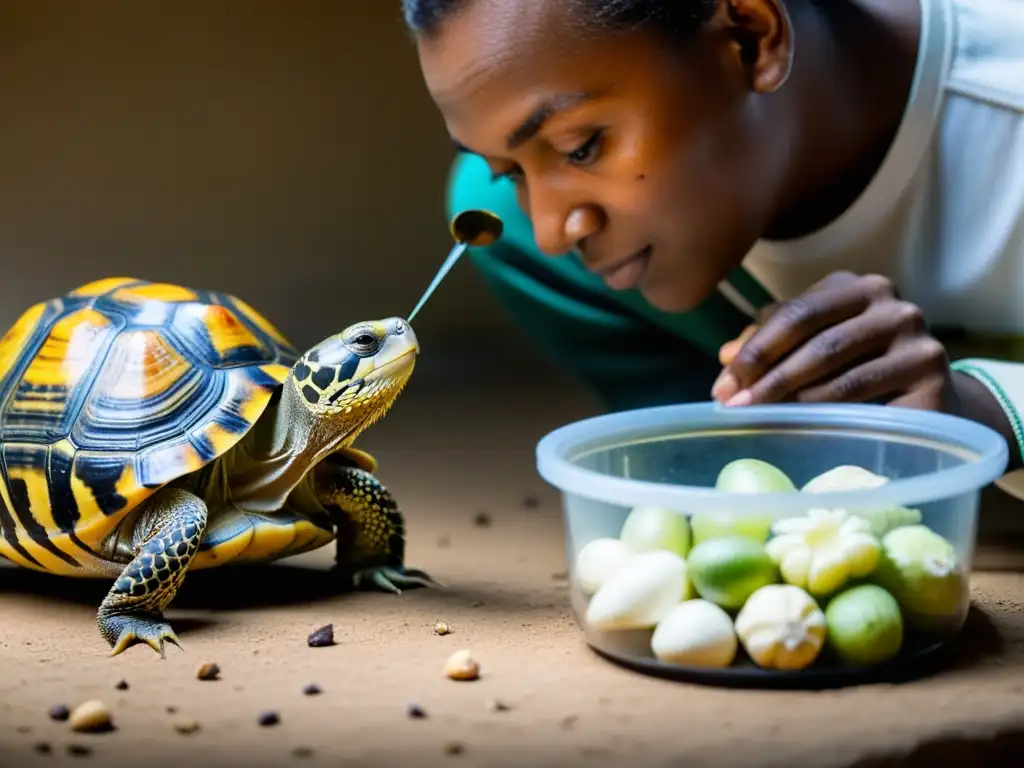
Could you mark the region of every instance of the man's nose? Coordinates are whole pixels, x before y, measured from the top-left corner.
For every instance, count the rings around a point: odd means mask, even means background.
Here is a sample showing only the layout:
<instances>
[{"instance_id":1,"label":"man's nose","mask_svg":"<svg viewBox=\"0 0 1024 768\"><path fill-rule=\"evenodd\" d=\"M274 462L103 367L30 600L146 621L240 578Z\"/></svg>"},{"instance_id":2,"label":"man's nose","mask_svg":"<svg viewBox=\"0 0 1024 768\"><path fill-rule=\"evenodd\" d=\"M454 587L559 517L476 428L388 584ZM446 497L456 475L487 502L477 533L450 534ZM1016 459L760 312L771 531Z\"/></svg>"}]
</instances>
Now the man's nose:
<instances>
[{"instance_id":1,"label":"man's nose","mask_svg":"<svg viewBox=\"0 0 1024 768\"><path fill-rule=\"evenodd\" d=\"M584 240L600 231L602 222L600 213L596 206L585 204L564 204L551 200L531 201L531 218L534 229L534 236L538 246L546 255L557 256L562 255L577 248Z\"/></svg>"}]
</instances>

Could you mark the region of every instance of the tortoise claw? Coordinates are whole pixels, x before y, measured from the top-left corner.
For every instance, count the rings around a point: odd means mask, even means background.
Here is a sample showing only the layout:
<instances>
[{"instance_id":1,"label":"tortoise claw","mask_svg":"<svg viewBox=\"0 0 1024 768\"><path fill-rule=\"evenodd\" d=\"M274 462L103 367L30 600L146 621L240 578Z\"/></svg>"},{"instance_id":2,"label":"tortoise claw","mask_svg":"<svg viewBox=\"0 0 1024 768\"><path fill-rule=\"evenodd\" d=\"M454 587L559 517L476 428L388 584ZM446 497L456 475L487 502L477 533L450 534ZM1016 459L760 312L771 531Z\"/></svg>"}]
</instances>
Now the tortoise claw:
<instances>
[{"instance_id":1,"label":"tortoise claw","mask_svg":"<svg viewBox=\"0 0 1024 768\"><path fill-rule=\"evenodd\" d=\"M403 566L388 566L372 566L355 571L352 577L353 586L357 588L372 591L385 591L401 595L402 589L427 588L440 588L444 586L422 571L415 569L408 569Z\"/></svg>"},{"instance_id":2,"label":"tortoise claw","mask_svg":"<svg viewBox=\"0 0 1024 768\"><path fill-rule=\"evenodd\" d=\"M144 643L161 655L161 659L166 659L166 644L170 644L182 649L180 642L169 623L160 618L139 614L126 614L104 618L111 636L117 636L112 645L111 656L117 656L133 645Z\"/></svg>"}]
</instances>

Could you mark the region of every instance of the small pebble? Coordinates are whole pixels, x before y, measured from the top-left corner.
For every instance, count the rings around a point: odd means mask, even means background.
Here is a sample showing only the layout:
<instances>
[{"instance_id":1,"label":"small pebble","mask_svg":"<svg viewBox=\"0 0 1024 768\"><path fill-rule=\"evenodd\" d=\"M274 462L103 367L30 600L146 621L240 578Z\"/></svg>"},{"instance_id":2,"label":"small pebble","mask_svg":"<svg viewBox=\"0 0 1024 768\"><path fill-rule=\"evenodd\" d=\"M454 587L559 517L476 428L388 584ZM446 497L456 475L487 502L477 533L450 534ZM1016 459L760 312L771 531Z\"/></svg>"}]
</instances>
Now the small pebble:
<instances>
[{"instance_id":1,"label":"small pebble","mask_svg":"<svg viewBox=\"0 0 1024 768\"><path fill-rule=\"evenodd\" d=\"M500 700L492 699L487 702L487 709L492 712L507 711L511 708L507 704Z\"/></svg>"},{"instance_id":2,"label":"small pebble","mask_svg":"<svg viewBox=\"0 0 1024 768\"><path fill-rule=\"evenodd\" d=\"M578 715L568 715L562 719L560 725L565 730L571 730L575 725L578 719Z\"/></svg>"},{"instance_id":3,"label":"small pebble","mask_svg":"<svg viewBox=\"0 0 1024 768\"><path fill-rule=\"evenodd\" d=\"M427 717L425 710L417 704L410 704L407 708L407 717L414 719L423 719Z\"/></svg>"},{"instance_id":4,"label":"small pebble","mask_svg":"<svg viewBox=\"0 0 1024 768\"><path fill-rule=\"evenodd\" d=\"M442 549L450 547L450 538L447 536L443 536L438 539L437 546Z\"/></svg>"},{"instance_id":5,"label":"small pebble","mask_svg":"<svg viewBox=\"0 0 1024 768\"><path fill-rule=\"evenodd\" d=\"M465 749L464 745L459 742L448 742L445 746L445 753L451 755L459 755L464 753Z\"/></svg>"},{"instance_id":6,"label":"small pebble","mask_svg":"<svg viewBox=\"0 0 1024 768\"><path fill-rule=\"evenodd\" d=\"M220 668L216 663L206 662L198 666L196 674L198 679L203 680L213 680L217 679L220 673Z\"/></svg>"},{"instance_id":7,"label":"small pebble","mask_svg":"<svg viewBox=\"0 0 1024 768\"><path fill-rule=\"evenodd\" d=\"M453 680L476 680L479 676L480 666L472 656L470 650L459 650L450 656L445 665L444 669L446 676Z\"/></svg>"},{"instance_id":8,"label":"small pebble","mask_svg":"<svg viewBox=\"0 0 1024 768\"><path fill-rule=\"evenodd\" d=\"M176 732L183 734L191 734L200 731L200 724L196 719L184 718L175 721L173 725Z\"/></svg>"},{"instance_id":9,"label":"small pebble","mask_svg":"<svg viewBox=\"0 0 1024 768\"><path fill-rule=\"evenodd\" d=\"M258 719L259 725L265 727L272 726L278 724L280 720L278 713L274 711L264 711L259 714Z\"/></svg>"},{"instance_id":10,"label":"small pebble","mask_svg":"<svg viewBox=\"0 0 1024 768\"><path fill-rule=\"evenodd\" d=\"M484 511L479 511L474 518L474 523L480 527L490 527L492 520L489 514Z\"/></svg>"},{"instance_id":11,"label":"small pebble","mask_svg":"<svg viewBox=\"0 0 1024 768\"><path fill-rule=\"evenodd\" d=\"M313 756L314 752L312 748L308 747L297 747L293 749L292 753L294 757L303 758L308 758Z\"/></svg>"},{"instance_id":12,"label":"small pebble","mask_svg":"<svg viewBox=\"0 0 1024 768\"><path fill-rule=\"evenodd\" d=\"M47 742L40 742L35 744L33 748L36 753L41 754L52 754L52 749L51 745Z\"/></svg>"},{"instance_id":13,"label":"small pebble","mask_svg":"<svg viewBox=\"0 0 1024 768\"><path fill-rule=\"evenodd\" d=\"M20 734L29 734L32 730L31 726L26 725L16 726L16 731Z\"/></svg>"},{"instance_id":14,"label":"small pebble","mask_svg":"<svg viewBox=\"0 0 1024 768\"><path fill-rule=\"evenodd\" d=\"M169 714L174 714L178 712L178 707L173 705L168 705L166 708L166 712Z\"/></svg>"},{"instance_id":15,"label":"small pebble","mask_svg":"<svg viewBox=\"0 0 1024 768\"><path fill-rule=\"evenodd\" d=\"M322 647L334 645L334 639L333 624L328 624L321 627L310 634L307 640L309 647Z\"/></svg>"},{"instance_id":16,"label":"small pebble","mask_svg":"<svg viewBox=\"0 0 1024 768\"><path fill-rule=\"evenodd\" d=\"M69 724L72 730L78 732L99 732L111 730L113 726L112 717L110 711L101 701L91 700L81 704L70 713Z\"/></svg>"},{"instance_id":17,"label":"small pebble","mask_svg":"<svg viewBox=\"0 0 1024 768\"><path fill-rule=\"evenodd\" d=\"M446 622L442 621L436 621L433 626L433 631L438 635L445 635L450 634L451 630L449 626Z\"/></svg>"},{"instance_id":18,"label":"small pebble","mask_svg":"<svg viewBox=\"0 0 1024 768\"><path fill-rule=\"evenodd\" d=\"M127 681L122 679L114 686L118 690L126 690L130 687Z\"/></svg>"},{"instance_id":19,"label":"small pebble","mask_svg":"<svg viewBox=\"0 0 1024 768\"><path fill-rule=\"evenodd\" d=\"M93 753L90 747L84 745L74 744L69 744L67 747L67 752L72 755L77 756L87 756Z\"/></svg>"},{"instance_id":20,"label":"small pebble","mask_svg":"<svg viewBox=\"0 0 1024 768\"><path fill-rule=\"evenodd\" d=\"M59 704L53 706L49 711L50 718L57 721L64 721L68 719L70 715L70 709L65 705Z\"/></svg>"},{"instance_id":21,"label":"small pebble","mask_svg":"<svg viewBox=\"0 0 1024 768\"><path fill-rule=\"evenodd\" d=\"M316 695L321 694L322 690L320 686L314 683L310 683L303 688L303 693L308 696L311 695Z\"/></svg>"},{"instance_id":22,"label":"small pebble","mask_svg":"<svg viewBox=\"0 0 1024 768\"><path fill-rule=\"evenodd\" d=\"M523 506L528 509L536 509L539 505L539 499L534 495L528 495L523 498Z\"/></svg>"}]
</instances>

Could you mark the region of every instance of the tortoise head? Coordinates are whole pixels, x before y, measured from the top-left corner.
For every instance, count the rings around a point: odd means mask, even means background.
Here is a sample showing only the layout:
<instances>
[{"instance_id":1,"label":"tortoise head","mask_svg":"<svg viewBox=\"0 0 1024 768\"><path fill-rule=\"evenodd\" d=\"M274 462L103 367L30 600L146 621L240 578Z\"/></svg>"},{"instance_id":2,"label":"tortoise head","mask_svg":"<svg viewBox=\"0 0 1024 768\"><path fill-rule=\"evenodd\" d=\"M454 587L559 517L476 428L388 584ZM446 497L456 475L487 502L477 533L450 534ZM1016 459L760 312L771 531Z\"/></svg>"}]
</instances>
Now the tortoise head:
<instances>
[{"instance_id":1,"label":"tortoise head","mask_svg":"<svg viewBox=\"0 0 1024 768\"><path fill-rule=\"evenodd\" d=\"M357 323L326 339L310 349L297 361L292 370L291 381L300 399L318 423L331 430L353 435L385 414L411 376L419 350L417 338L410 325L403 318L391 318Z\"/></svg>"}]
</instances>

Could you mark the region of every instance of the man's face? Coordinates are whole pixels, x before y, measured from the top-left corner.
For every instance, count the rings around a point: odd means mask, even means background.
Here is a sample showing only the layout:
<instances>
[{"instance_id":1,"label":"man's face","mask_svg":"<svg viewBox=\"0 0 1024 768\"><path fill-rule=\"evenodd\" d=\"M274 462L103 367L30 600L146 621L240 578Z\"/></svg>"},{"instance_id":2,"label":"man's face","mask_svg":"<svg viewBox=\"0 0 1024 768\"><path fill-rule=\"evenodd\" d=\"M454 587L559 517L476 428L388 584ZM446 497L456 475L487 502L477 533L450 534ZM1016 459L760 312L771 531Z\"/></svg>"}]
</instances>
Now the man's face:
<instances>
[{"instance_id":1,"label":"man's face","mask_svg":"<svg viewBox=\"0 0 1024 768\"><path fill-rule=\"evenodd\" d=\"M494 174L514 182L520 205L530 218L539 248L553 256L576 250L585 264L617 289L637 288L652 305L674 312L697 306L742 259L770 223L786 160L770 150L770 139L732 26L713 22L690 45L674 47L646 31L584 35L557 0L475 0L445 23L439 37L419 41L423 77L455 143L485 159Z\"/></svg>"}]
</instances>

